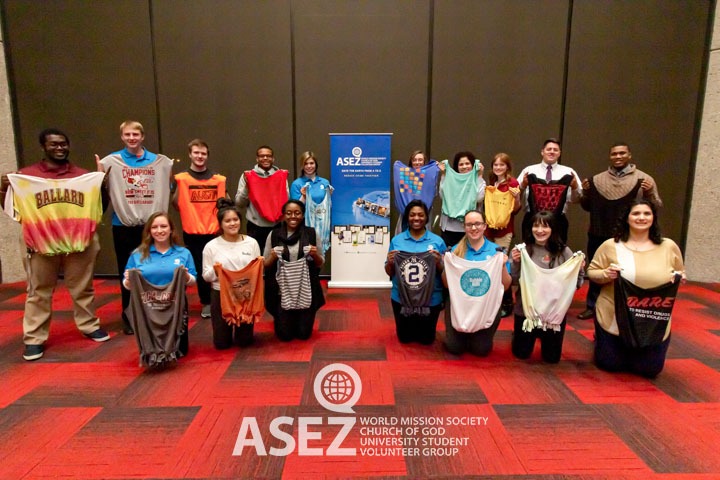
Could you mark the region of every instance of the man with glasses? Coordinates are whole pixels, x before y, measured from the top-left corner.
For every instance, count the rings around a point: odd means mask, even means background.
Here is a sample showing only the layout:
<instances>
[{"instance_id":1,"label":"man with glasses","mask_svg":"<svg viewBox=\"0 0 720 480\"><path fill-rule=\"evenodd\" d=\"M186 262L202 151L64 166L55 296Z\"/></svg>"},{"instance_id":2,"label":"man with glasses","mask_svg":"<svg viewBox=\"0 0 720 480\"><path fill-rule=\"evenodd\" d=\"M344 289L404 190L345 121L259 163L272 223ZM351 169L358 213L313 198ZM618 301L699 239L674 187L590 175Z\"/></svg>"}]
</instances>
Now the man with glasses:
<instances>
[{"instance_id":1,"label":"man with glasses","mask_svg":"<svg viewBox=\"0 0 720 480\"><path fill-rule=\"evenodd\" d=\"M274 164L274 154L272 148L264 144L256 150L256 164L252 170L245 171L239 180L238 191L234 200L239 208L246 208L247 234L256 240L260 245L264 245L268 235L282 217L282 205L288 200L289 190L287 181L288 171L277 168Z\"/></svg>"},{"instance_id":2,"label":"man with glasses","mask_svg":"<svg viewBox=\"0 0 720 480\"><path fill-rule=\"evenodd\" d=\"M97 233L93 233L88 245L71 249L71 253L44 254L28 247L24 265L27 275L27 295L23 320L23 341L25 345L23 357L26 361L36 360L44 356L44 345L49 337L52 312L52 296L61 270L64 274L64 282L72 298L74 309L74 319L77 327L85 337L98 342L110 340L109 334L102 328L96 314L94 303L93 270L100 247ZM66 134L56 129L44 129L39 136L39 141L45 157L39 162L21 169L18 173L43 179L72 179L88 174L88 170L78 167L69 161L70 143ZM37 211L53 206L64 209L90 202L90 195L77 192L68 186L64 192L72 191L73 195L53 196L58 188L43 190L45 200L37 202ZM5 203L5 198L8 193L9 181L7 175L3 175L0 184L0 202ZM52 232L46 230L44 238L50 243ZM32 222L37 219L21 217L19 221Z\"/></svg>"}]
</instances>

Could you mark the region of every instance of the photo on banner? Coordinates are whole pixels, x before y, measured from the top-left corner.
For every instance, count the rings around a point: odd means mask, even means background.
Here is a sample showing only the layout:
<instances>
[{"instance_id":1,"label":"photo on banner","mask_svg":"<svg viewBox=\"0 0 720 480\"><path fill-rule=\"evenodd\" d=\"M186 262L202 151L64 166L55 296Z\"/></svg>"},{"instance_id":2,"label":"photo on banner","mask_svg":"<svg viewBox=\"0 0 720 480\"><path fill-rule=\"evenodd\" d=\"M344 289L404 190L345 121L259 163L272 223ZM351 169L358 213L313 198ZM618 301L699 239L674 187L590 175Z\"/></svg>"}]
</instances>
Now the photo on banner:
<instances>
[{"instance_id":1,"label":"photo on banner","mask_svg":"<svg viewBox=\"0 0 720 480\"><path fill-rule=\"evenodd\" d=\"M328 287L351 287L374 288L392 286L383 269L388 247L377 240L376 230L388 229L390 222L391 133L376 134L330 134L331 181L334 187L332 218L333 232L331 236L331 280ZM347 238L351 231L351 239Z\"/></svg>"}]
</instances>

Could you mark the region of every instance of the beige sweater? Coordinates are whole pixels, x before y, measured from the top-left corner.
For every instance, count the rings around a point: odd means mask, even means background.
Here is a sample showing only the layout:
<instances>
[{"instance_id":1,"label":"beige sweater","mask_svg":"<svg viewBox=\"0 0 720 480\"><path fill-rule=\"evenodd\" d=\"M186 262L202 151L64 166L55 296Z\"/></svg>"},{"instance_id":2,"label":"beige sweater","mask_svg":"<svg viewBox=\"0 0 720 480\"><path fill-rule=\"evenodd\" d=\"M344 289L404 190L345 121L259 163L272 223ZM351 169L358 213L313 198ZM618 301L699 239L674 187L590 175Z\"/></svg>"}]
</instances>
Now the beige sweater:
<instances>
[{"instance_id":1,"label":"beige sweater","mask_svg":"<svg viewBox=\"0 0 720 480\"><path fill-rule=\"evenodd\" d=\"M591 281L602 284L602 288L596 304L596 318L601 327L606 331L614 335L620 335L615 317L614 290L614 284L607 276L604 270L612 264L621 265L623 277L630 281L639 287L644 289L657 287L670 281L673 271L684 271L682 255L674 241L664 238L661 244L648 251L639 252L628 249L623 242L616 243L613 239L606 240L598 249L587 270L588 275ZM670 334L670 322L668 322L667 330L664 339ZM619 256L627 260L618 260Z\"/></svg>"}]
</instances>

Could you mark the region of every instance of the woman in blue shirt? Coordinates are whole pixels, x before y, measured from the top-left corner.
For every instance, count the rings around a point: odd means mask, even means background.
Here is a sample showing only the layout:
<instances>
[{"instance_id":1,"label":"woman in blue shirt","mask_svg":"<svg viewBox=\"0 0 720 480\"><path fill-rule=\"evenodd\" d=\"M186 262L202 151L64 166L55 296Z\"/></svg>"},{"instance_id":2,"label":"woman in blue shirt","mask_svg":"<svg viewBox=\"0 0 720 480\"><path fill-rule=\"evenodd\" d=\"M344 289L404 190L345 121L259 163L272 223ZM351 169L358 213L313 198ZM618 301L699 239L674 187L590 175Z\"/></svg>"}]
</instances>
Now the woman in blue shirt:
<instances>
[{"instance_id":1,"label":"woman in blue shirt","mask_svg":"<svg viewBox=\"0 0 720 480\"><path fill-rule=\"evenodd\" d=\"M300 200L306 204L306 197L309 193L315 203L321 203L325 197L326 193L332 193L332 188L327 179L317 176L317 169L318 163L313 152L307 151L301 155L299 163L303 174L291 184L290 195L290 199Z\"/></svg>"},{"instance_id":2,"label":"woman in blue shirt","mask_svg":"<svg viewBox=\"0 0 720 480\"><path fill-rule=\"evenodd\" d=\"M443 269L442 254L447 248L441 237L428 231L426 227L428 215L428 207L420 200L414 200L408 203L403 216L403 222L408 225L408 229L391 239L385 267L385 271L392 279L391 301L395 318L397 335L401 343L417 342L427 345L431 344L435 341L436 326L440 311L443 309L443 288L440 276ZM425 315L417 313L405 315L401 312L403 308L398 287L397 275L402 273L396 264L396 254L402 252L418 253L431 251L435 265L436 273L433 285L426 284L421 288L433 288L429 306L429 314Z\"/></svg>"},{"instance_id":3,"label":"woman in blue shirt","mask_svg":"<svg viewBox=\"0 0 720 480\"><path fill-rule=\"evenodd\" d=\"M179 266L185 267L186 285L195 285L197 273L190 250L178 245L177 232L171 219L164 212L157 212L150 216L143 230L141 243L133 252L128 260L124 274L123 283L126 289L130 288L128 270L133 269L138 269L142 275L149 283L159 286L168 284L172 281L175 269ZM188 349L188 335L186 326L180 345L180 351L186 356Z\"/></svg>"},{"instance_id":4,"label":"woman in blue shirt","mask_svg":"<svg viewBox=\"0 0 720 480\"><path fill-rule=\"evenodd\" d=\"M484 234L487 227L484 216L480 211L474 210L465 214L463 225L466 233L452 249L453 254L465 259L473 261L484 261L501 251L498 245L484 238ZM498 311L492 324L489 328L479 330L472 333L460 332L453 327L449 309L446 313L445 317L446 333L445 344L448 351L458 355L468 351L479 356L488 356L493 346L493 338L501 320L500 312L502 312L498 304ZM502 283L505 290L509 288L512 280L507 268L502 268ZM508 259L507 255L503 254L505 264ZM447 286L447 280L443 274L443 281Z\"/></svg>"}]
</instances>

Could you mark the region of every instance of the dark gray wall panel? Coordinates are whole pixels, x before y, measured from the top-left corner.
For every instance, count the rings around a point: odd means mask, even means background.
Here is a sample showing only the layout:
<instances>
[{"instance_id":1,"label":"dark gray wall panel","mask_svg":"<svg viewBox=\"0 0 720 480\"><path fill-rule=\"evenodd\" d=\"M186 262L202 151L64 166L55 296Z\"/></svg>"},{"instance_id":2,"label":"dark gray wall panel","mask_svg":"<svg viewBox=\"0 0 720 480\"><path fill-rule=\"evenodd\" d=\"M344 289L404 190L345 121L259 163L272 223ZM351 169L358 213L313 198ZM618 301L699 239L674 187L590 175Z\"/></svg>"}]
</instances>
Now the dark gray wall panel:
<instances>
[{"instance_id":1,"label":"dark gray wall panel","mask_svg":"<svg viewBox=\"0 0 720 480\"><path fill-rule=\"evenodd\" d=\"M339 2L332 0L293 0L293 21L294 25L297 145L298 154L305 150L312 150L319 156L321 176L329 176L329 132L393 132L392 159L406 160L412 150L425 148L427 105L429 3L425 0L394 2L375 0L359 2Z\"/></svg>"},{"instance_id":2,"label":"dark gray wall panel","mask_svg":"<svg viewBox=\"0 0 720 480\"><path fill-rule=\"evenodd\" d=\"M543 138L559 135L561 119L568 2L556 0L538 1L459 0L435 2L432 92L432 155L439 159L452 157L456 151L471 150L481 159L487 169L494 154L503 151L513 157L516 174L524 166L539 160L539 151Z\"/></svg>"},{"instance_id":3,"label":"dark gray wall panel","mask_svg":"<svg viewBox=\"0 0 720 480\"><path fill-rule=\"evenodd\" d=\"M293 172L290 22L290 7L286 0L263 1L203 0L189 2L180 0L153 0L153 18L159 102L163 146L165 153L183 161L174 168L181 171L189 165L186 145L192 138L199 137L209 142L211 168L228 176L229 191L234 197L241 172L254 166L256 148L264 143L273 146L276 156L276 164Z\"/></svg>"},{"instance_id":4,"label":"dark gray wall panel","mask_svg":"<svg viewBox=\"0 0 720 480\"><path fill-rule=\"evenodd\" d=\"M150 28L147 1L127 0L101 0L93 1L71 0L21 1L9 0L4 2L6 31L4 37L10 52L11 83L15 94L15 114L18 119L21 151L20 165L32 164L41 157L37 140L38 132L47 126L55 126L67 132L71 139L71 160L88 169L95 170L94 152L102 156L122 147L118 128L121 122L129 118L140 120L146 128L147 145L152 151L157 149L156 115ZM95 269L99 273L114 273L116 269L109 224L100 228L102 250Z\"/></svg>"},{"instance_id":5,"label":"dark gray wall panel","mask_svg":"<svg viewBox=\"0 0 720 480\"><path fill-rule=\"evenodd\" d=\"M691 163L697 99L701 82L702 64L710 2L655 0L613 1L575 0L574 5L570 49L564 141L564 156L569 164L577 168L581 176L590 176L607 168L609 146L617 140L628 141L634 161L655 178L665 205L661 221L665 235L680 241L684 206L687 199L686 187ZM580 222L588 220L585 213L576 215Z\"/></svg>"}]
</instances>

